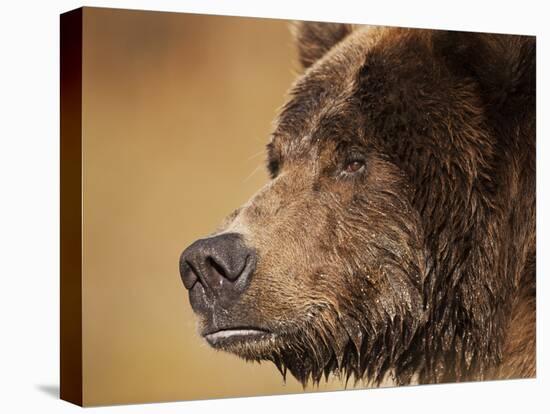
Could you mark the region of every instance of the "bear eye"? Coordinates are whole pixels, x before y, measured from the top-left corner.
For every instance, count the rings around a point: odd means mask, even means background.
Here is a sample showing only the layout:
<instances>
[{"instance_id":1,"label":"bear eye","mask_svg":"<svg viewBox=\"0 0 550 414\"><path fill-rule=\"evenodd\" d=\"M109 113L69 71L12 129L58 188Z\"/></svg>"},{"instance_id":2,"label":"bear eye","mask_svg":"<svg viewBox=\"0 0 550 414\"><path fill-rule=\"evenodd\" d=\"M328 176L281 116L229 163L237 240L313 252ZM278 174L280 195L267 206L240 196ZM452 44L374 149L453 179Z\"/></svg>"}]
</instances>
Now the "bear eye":
<instances>
[{"instance_id":1,"label":"bear eye","mask_svg":"<svg viewBox=\"0 0 550 414\"><path fill-rule=\"evenodd\" d=\"M280 167L280 163L277 160L271 159L267 161L269 162L268 163L267 168L271 179L272 179L276 178L279 172Z\"/></svg>"},{"instance_id":2,"label":"bear eye","mask_svg":"<svg viewBox=\"0 0 550 414\"><path fill-rule=\"evenodd\" d=\"M362 170L365 165L365 164L364 160L360 159L355 159L348 161L344 169L346 173L352 174Z\"/></svg>"},{"instance_id":3,"label":"bear eye","mask_svg":"<svg viewBox=\"0 0 550 414\"><path fill-rule=\"evenodd\" d=\"M274 143L272 141L267 144L267 169L272 180L279 174L280 166L280 160L277 155Z\"/></svg>"}]
</instances>

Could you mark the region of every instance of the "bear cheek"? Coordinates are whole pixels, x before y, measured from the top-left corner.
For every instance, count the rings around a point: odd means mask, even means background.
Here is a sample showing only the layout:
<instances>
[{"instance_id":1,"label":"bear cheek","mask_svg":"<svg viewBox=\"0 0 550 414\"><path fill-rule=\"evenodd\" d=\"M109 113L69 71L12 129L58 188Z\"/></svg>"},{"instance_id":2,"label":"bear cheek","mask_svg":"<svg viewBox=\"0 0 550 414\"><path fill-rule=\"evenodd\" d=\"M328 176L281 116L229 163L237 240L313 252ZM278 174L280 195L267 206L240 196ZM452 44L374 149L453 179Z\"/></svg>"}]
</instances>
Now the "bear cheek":
<instances>
[{"instance_id":1,"label":"bear cheek","mask_svg":"<svg viewBox=\"0 0 550 414\"><path fill-rule=\"evenodd\" d=\"M287 239L283 238L275 242L273 238L268 238L270 242L260 243L258 266L248 289L243 298L243 307L248 306L252 307L264 320L275 321L275 323L286 323L299 322L311 309L323 303L327 303L327 297L331 296L334 279L328 276L333 272L329 268L328 263L324 263L325 258L317 255L313 256L311 252L317 248L313 245L309 246L303 239L301 244L293 238ZM310 240L316 240L320 235L314 235ZM319 268L325 269L324 274L320 275Z\"/></svg>"}]
</instances>

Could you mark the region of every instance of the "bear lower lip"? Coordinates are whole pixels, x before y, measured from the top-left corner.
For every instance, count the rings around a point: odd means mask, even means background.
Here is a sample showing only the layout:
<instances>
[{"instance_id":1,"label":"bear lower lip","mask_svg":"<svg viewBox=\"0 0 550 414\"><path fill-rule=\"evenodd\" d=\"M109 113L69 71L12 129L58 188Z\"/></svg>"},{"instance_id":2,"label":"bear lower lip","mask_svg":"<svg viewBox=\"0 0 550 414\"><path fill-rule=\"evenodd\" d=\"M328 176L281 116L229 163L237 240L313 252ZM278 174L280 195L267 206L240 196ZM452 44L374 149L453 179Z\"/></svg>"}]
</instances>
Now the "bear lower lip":
<instances>
[{"instance_id":1,"label":"bear lower lip","mask_svg":"<svg viewBox=\"0 0 550 414\"><path fill-rule=\"evenodd\" d=\"M224 329L209 333L204 335L204 337L208 342L212 346L235 343L235 342L250 341L250 340L267 338L273 334L265 330L252 328L236 328L234 329Z\"/></svg>"}]
</instances>

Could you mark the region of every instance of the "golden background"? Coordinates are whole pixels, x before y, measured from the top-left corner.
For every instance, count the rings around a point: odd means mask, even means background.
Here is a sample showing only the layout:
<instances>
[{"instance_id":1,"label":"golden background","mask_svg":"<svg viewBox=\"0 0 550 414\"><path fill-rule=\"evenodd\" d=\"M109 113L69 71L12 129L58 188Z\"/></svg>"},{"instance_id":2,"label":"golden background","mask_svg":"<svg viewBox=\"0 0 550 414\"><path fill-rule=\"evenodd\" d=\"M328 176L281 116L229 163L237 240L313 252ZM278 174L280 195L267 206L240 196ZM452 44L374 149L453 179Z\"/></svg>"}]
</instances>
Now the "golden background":
<instances>
[{"instance_id":1,"label":"golden background","mask_svg":"<svg viewBox=\"0 0 550 414\"><path fill-rule=\"evenodd\" d=\"M90 405L302 392L302 386L289 376L286 385L272 363L254 364L212 349L198 336L194 317L178 271L179 254L192 241L211 232L224 216L243 203L266 182L264 149L277 108L283 104L286 91L295 77L293 69L298 69L288 22L279 20L84 8L83 80L83 339L84 405ZM344 384L334 380L318 387L308 387L306 391L342 389Z\"/></svg>"}]
</instances>

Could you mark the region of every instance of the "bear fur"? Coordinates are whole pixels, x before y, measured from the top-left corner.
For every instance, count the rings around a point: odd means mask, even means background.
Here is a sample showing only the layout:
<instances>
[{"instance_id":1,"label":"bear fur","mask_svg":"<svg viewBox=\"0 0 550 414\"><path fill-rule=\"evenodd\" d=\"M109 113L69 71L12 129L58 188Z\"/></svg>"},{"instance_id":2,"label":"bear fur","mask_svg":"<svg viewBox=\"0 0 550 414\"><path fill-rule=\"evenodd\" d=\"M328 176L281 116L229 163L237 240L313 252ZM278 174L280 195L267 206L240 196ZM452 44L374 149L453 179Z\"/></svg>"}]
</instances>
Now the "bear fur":
<instances>
[{"instance_id":1,"label":"bear fur","mask_svg":"<svg viewBox=\"0 0 550 414\"><path fill-rule=\"evenodd\" d=\"M250 360L272 360L284 374L288 369L301 383L317 382L333 373L377 385L389 378L400 384L529 377L535 376L535 265L536 261L535 116L535 38L527 36L471 33L304 22L293 25L302 70L277 118L267 150L271 181L225 220L213 236L237 232L257 254L256 267L245 291L232 304L212 305L199 313L202 333L229 327L256 327L267 333L263 336L212 345ZM207 289L199 282L193 289Z\"/></svg>"}]
</instances>

